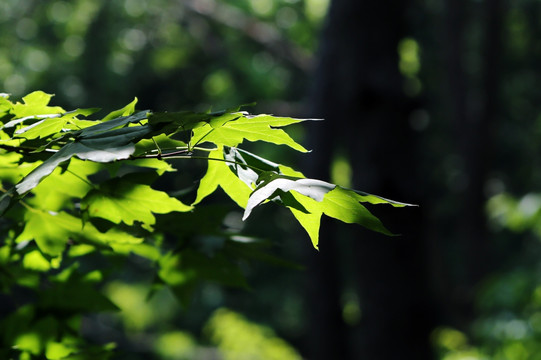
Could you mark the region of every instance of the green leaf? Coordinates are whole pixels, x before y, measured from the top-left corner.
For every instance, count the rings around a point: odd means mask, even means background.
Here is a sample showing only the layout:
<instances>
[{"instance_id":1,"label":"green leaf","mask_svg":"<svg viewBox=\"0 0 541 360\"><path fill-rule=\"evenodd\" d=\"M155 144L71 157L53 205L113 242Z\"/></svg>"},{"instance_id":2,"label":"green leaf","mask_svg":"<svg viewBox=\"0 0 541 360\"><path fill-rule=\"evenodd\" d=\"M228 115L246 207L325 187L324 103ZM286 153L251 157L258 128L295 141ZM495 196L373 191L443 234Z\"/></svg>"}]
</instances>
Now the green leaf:
<instances>
[{"instance_id":1,"label":"green leaf","mask_svg":"<svg viewBox=\"0 0 541 360\"><path fill-rule=\"evenodd\" d=\"M89 116L100 109L95 108L89 109L79 109L61 114L49 116L28 126L15 131L16 137L20 137L28 139L43 138L59 133L63 130L68 122L73 122L76 118L77 115ZM21 119L15 121L21 121Z\"/></svg>"},{"instance_id":2,"label":"green leaf","mask_svg":"<svg viewBox=\"0 0 541 360\"><path fill-rule=\"evenodd\" d=\"M329 216L347 223L357 223L371 230L392 236L393 234L384 227L380 220L369 212L363 205L359 203L359 196L354 192L337 186L336 188L325 195L322 205L323 213Z\"/></svg>"},{"instance_id":3,"label":"green leaf","mask_svg":"<svg viewBox=\"0 0 541 360\"><path fill-rule=\"evenodd\" d=\"M305 229L309 235L315 248L318 248L320 219L322 214L326 215L347 223L357 223L371 230L388 235L394 235L386 229L378 218L371 214L360 202L368 202L374 204L388 204L399 207L412 205L388 200L377 196L364 193L360 194L352 190L346 189L323 181L284 175L273 172L265 172L260 175L258 187L251 194L243 216L243 221L247 218L255 207L266 201L278 197L285 206L289 207L295 217ZM289 173L294 173L286 168L279 167ZM293 196L293 199L289 198L289 194Z\"/></svg>"},{"instance_id":4,"label":"green leaf","mask_svg":"<svg viewBox=\"0 0 541 360\"><path fill-rule=\"evenodd\" d=\"M49 118L43 119L28 126L15 131L15 137L20 137L28 139L40 138L44 138L57 133L61 131L69 119L62 117L51 117Z\"/></svg>"},{"instance_id":5,"label":"green leaf","mask_svg":"<svg viewBox=\"0 0 541 360\"><path fill-rule=\"evenodd\" d=\"M30 204L53 211L58 211L65 208L73 208L73 198L81 198L94 187L88 179L88 177L102 169L102 165L98 163L83 161L75 158L70 161L69 165L64 171L59 167L54 170L52 174L44 179L33 191L34 197L28 200Z\"/></svg>"},{"instance_id":6,"label":"green leaf","mask_svg":"<svg viewBox=\"0 0 541 360\"><path fill-rule=\"evenodd\" d=\"M284 131L279 128L312 119L298 119L286 117L275 117L271 115L248 115L241 112L235 114L238 118L227 121L221 126L217 126L221 123L214 124L214 128L210 123L193 130L192 144L196 144L206 142L211 142L218 145L224 145L234 147L240 144L245 140L252 141L263 141L276 144L289 146L297 151L308 152L305 148L296 142Z\"/></svg>"},{"instance_id":7,"label":"green leaf","mask_svg":"<svg viewBox=\"0 0 541 360\"><path fill-rule=\"evenodd\" d=\"M35 168L39 164L35 164L22 161L22 155L18 154L14 152L9 152L5 153L0 149L0 181L6 181L12 183L17 183L24 176L25 176Z\"/></svg>"},{"instance_id":8,"label":"green leaf","mask_svg":"<svg viewBox=\"0 0 541 360\"><path fill-rule=\"evenodd\" d=\"M17 118L21 118L29 116L37 116L49 114L59 114L65 112L62 108L57 106L53 107L48 106L51 99L54 95L48 94L41 91L36 91L29 94L22 98L24 104L18 103L14 104L12 111L13 115Z\"/></svg>"},{"instance_id":9,"label":"green leaf","mask_svg":"<svg viewBox=\"0 0 541 360\"><path fill-rule=\"evenodd\" d=\"M169 196L167 193L153 189L147 185L143 185L130 182L122 178L110 180L103 184L97 189L90 191L82 201L81 205L83 210L88 212L91 217L97 217L105 219L117 224L123 222L128 225L132 225L137 221L143 223L143 227L150 230L155 222L155 218L153 213L159 214L163 214L175 211L183 212L190 211L192 207L184 204L178 200Z\"/></svg>"},{"instance_id":10,"label":"green leaf","mask_svg":"<svg viewBox=\"0 0 541 360\"><path fill-rule=\"evenodd\" d=\"M1 96L4 94L0 94L0 119L1 121L1 119L12 111L12 107L13 107L12 103L9 101L7 96ZM2 123L0 120L0 123L1 124Z\"/></svg>"},{"instance_id":11,"label":"green leaf","mask_svg":"<svg viewBox=\"0 0 541 360\"><path fill-rule=\"evenodd\" d=\"M318 248L319 240L319 234L321 218L323 212L320 208L317 202L309 198L294 194L292 194L303 207L307 208L309 212L305 212L298 210L294 208L290 208L290 210L294 216L308 234L315 249L320 249Z\"/></svg>"},{"instance_id":12,"label":"green leaf","mask_svg":"<svg viewBox=\"0 0 541 360\"><path fill-rule=\"evenodd\" d=\"M158 150L165 151L172 150L187 149L187 144L182 141L173 139L164 134L161 134L156 136L151 139L143 139L139 141L136 145L136 150L135 155L138 155L151 153L158 154Z\"/></svg>"},{"instance_id":13,"label":"green leaf","mask_svg":"<svg viewBox=\"0 0 541 360\"><path fill-rule=\"evenodd\" d=\"M52 360L63 359L65 358L77 350L77 349L72 346L69 346L63 343L51 341L47 345L45 351L45 355L48 360Z\"/></svg>"},{"instance_id":14,"label":"green leaf","mask_svg":"<svg viewBox=\"0 0 541 360\"><path fill-rule=\"evenodd\" d=\"M352 191L356 193L355 197L358 201L363 202L367 202L373 204L389 204L395 207L418 206L414 204L404 203L388 199L375 195L369 194L365 192L360 191L356 190L348 189L346 190Z\"/></svg>"},{"instance_id":15,"label":"green leaf","mask_svg":"<svg viewBox=\"0 0 541 360\"><path fill-rule=\"evenodd\" d=\"M110 244L135 244L140 243L143 239L134 237L127 233L112 229L105 233L100 232L91 224L86 224L83 231L83 224L81 219L69 214L65 212L51 212L37 209L33 209L26 212L24 216L25 224L24 231L15 239L18 243L26 241L34 240L42 252L51 256L57 256L61 255L67 243L70 239L78 243L82 243L108 249Z\"/></svg>"},{"instance_id":16,"label":"green leaf","mask_svg":"<svg viewBox=\"0 0 541 360\"><path fill-rule=\"evenodd\" d=\"M321 202L316 201L312 199L293 192L293 196L308 210L309 214L300 211L296 209L290 208L294 216L305 229L309 235L315 248L318 249L320 219L322 214L326 215L347 223L356 223L365 227L368 229L388 235L394 235L386 229L379 219L369 212L358 200L355 193L337 186L337 187L326 194Z\"/></svg>"},{"instance_id":17,"label":"green leaf","mask_svg":"<svg viewBox=\"0 0 541 360\"><path fill-rule=\"evenodd\" d=\"M65 213L52 213L36 210L26 212L25 217L25 226L24 231L17 237L16 242L35 240L38 246L43 253L53 256L57 256L61 255L69 239L70 235L74 232L78 232L81 228L81 222L77 219Z\"/></svg>"},{"instance_id":18,"label":"green leaf","mask_svg":"<svg viewBox=\"0 0 541 360\"><path fill-rule=\"evenodd\" d=\"M93 126L81 130L80 135L81 138L88 138L86 139L94 138L102 136L104 137L108 137L107 133L111 130L123 127L129 124L136 123L141 121L147 118L148 111L141 111L132 115L119 117L105 122L101 122ZM150 132L150 128L145 131Z\"/></svg>"},{"instance_id":19,"label":"green leaf","mask_svg":"<svg viewBox=\"0 0 541 360\"><path fill-rule=\"evenodd\" d=\"M133 114L135 111L135 105L136 105L138 101L137 97L135 97L133 101L124 107L118 110L113 111L107 115L101 120L106 121L120 117L124 117Z\"/></svg>"},{"instance_id":20,"label":"green leaf","mask_svg":"<svg viewBox=\"0 0 541 360\"><path fill-rule=\"evenodd\" d=\"M30 270L37 271L45 272L51 269L50 262L43 256L41 252L37 250L33 250L25 255L23 259L23 267Z\"/></svg>"},{"instance_id":21,"label":"green leaf","mask_svg":"<svg viewBox=\"0 0 541 360\"><path fill-rule=\"evenodd\" d=\"M80 140L66 145L35 169L19 183L15 186L17 194L22 195L36 187L43 178L51 174L57 166L75 156L83 160L88 160L105 163L128 158L135 152L135 146L133 142L147 135L150 129L146 126L128 127L114 129L120 126L140 120L146 116L146 112L140 112L132 116L115 119L105 123L101 123L81 131L80 136Z\"/></svg>"},{"instance_id":22,"label":"green leaf","mask_svg":"<svg viewBox=\"0 0 541 360\"><path fill-rule=\"evenodd\" d=\"M224 161L223 147L219 147L215 150L210 152L208 156L208 168L205 175L201 180L197 192L196 198L192 205L196 205L206 197L214 192L218 186L222 188L231 199L237 203L240 207L245 208L248 202L248 199L252 189L232 172Z\"/></svg>"},{"instance_id":23,"label":"green leaf","mask_svg":"<svg viewBox=\"0 0 541 360\"><path fill-rule=\"evenodd\" d=\"M128 144L117 146L101 148L94 145L93 141L87 142L80 142L72 143L65 146L35 169L19 183L15 187L17 194L22 195L36 187L43 178L51 174L57 166L76 155L81 159L86 159L98 162L108 162L123 159L127 159L133 152L135 148L133 144Z\"/></svg>"}]
</instances>

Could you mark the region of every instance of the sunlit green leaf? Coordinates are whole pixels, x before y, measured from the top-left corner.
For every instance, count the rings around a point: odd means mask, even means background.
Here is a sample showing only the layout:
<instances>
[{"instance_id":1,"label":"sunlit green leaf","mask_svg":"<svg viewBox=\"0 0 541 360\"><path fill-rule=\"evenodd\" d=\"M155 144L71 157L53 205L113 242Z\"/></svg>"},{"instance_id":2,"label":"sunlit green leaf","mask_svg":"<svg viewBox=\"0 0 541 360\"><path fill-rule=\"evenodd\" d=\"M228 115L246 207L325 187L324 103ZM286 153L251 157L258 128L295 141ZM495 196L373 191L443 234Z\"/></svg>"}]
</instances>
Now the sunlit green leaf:
<instances>
[{"instance_id":1,"label":"sunlit green leaf","mask_svg":"<svg viewBox=\"0 0 541 360\"><path fill-rule=\"evenodd\" d=\"M15 131L15 136L29 139L40 138L44 138L60 132L66 127L66 124L74 122L76 115L82 115L87 116L99 110L100 109L79 109L54 116L49 116L30 125L19 129L20 130Z\"/></svg>"},{"instance_id":2,"label":"sunlit green leaf","mask_svg":"<svg viewBox=\"0 0 541 360\"><path fill-rule=\"evenodd\" d=\"M80 231L81 227L81 222L77 219L65 213L52 213L36 210L26 212L25 219L25 230L17 237L17 242L35 240L42 252L52 256L57 256L62 253L72 233L76 233Z\"/></svg>"},{"instance_id":3,"label":"sunlit green leaf","mask_svg":"<svg viewBox=\"0 0 541 360\"><path fill-rule=\"evenodd\" d=\"M83 243L92 245L103 248L109 248L110 244L139 243L143 240L124 232L112 229L105 233L100 232L91 224L86 224L83 229L83 222L78 218L65 212L50 212L39 210L32 210L25 213L25 226L23 232L16 238L16 242L20 243L26 241L35 240L38 246L43 253L52 256L57 256L61 254L70 240L75 243Z\"/></svg>"},{"instance_id":4,"label":"sunlit green leaf","mask_svg":"<svg viewBox=\"0 0 541 360\"><path fill-rule=\"evenodd\" d=\"M219 146L219 148L209 153L208 168L205 176L201 179L197 193L197 197L192 205L196 205L206 197L214 192L218 186L222 188L230 198L236 202L239 206L243 208L247 205L249 196L252 191L250 187L236 176L232 172L224 161L223 152L223 148Z\"/></svg>"},{"instance_id":5,"label":"sunlit green leaf","mask_svg":"<svg viewBox=\"0 0 541 360\"><path fill-rule=\"evenodd\" d=\"M48 271L51 267L50 262L37 250L33 250L25 255L23 259L23 266L24 268L36 271Z\"/></svg>"},{"instance_id":6,"label":"sunlit green leaf","mask_svg":"<svg viewBox=\"0 0 541 360\"><path fill-rule=\"evenodd\" d=\"M22 98L23 103L14 103L12 111L16 118L21 118L29 116L36 116L48 114L59 114L65 112L61 107L56 106L52 107L48 106L49 103L53 95L45 93L41 91L36 91L29 94Z\"/></svg>"},{"instance_id":7,"label":"sunlit green leaf","mask_svg":"<svg viewBox=\"0 0 541 360\"><path fill-rule=\"evenodd\" d=\"M100 170L101 166L97 163L72 159L67 168L63 171L59 167L54 170L51 176L45 178L33 191L35 197L31 199L31 203L51 211L58 211L66 207L72 207L71 200L74 198L81 198L94 187L87 178L92 174Z\"/></svg>"},{"instance_id":8,"label":"sunlit green leaf","mask_svg":"<svg viewBox=\"0 0 541 360\"><path fill-rule=\"evenodd\" d=\"M303 147L292 139L284 130L280 129L282 127L308 120L309 119L299 119L284 117L276 117L269 115L244 115L239 113L239 117L231 120L218 127L213 127L209 124L194 129L192 140L194 144L206 142L211 142L220 145L235 147L240 144L245 140L252 141L262 141L282 145L287 145L298 151L305 152L309 151Z\"/></svg>"},{"instance_id":9,"label":"sunlit green leaf","mask_svg":"<svg viewBox=\"0 0 541 360\"><path fill-rule=\"evenodd\" d=\"M54 360L66 358L66 357L77 350L71 346L67 346L65 343L52 341L47 344L45 351L46 359Z\"/></svg>"},{"instance_id":10,"label":"sunlit green leaf","mask_svg":"<svg viewBox=\"0 0 541 360\"><path fill-rule=\"evenodd\" d=\"M150 229L155 222L155 218L153 213L162 214L177 211L181 212L190 211L192 207L184 204L178 200L169 196L167 193L153 189L149 186L129 182L121 179L114 179L103 184L97 189L93 190L83 199L82 204L83 209L91 216L105 219L117 224L123 222L128 225L132 225L137 221L143 223L146 228Z\"/></svg>"},{"instance_id":11,"label":"sunlit green leaf","mask_svg":"<svg viewBox=\"0 0 541 360\"><path fill-rule=\"evenodd\" d=\"M8 100L7 96L0 96L0 125L2 122L2 118L12 111L13 104Z\"/></svg>"},{"instance_id":12,"label":"sunlit green leaf","mask_svg":"<svg viewBox=\"0 0 541 360\"><path fill-rule=\"evenodd\" d=\"M107 115L101 120L106 121L108 121L115 118L128 116L134 113L135 111L135 106L139 100L135 97L134 100L123 108L113 111Z\"/></svg>"}]
</instances>

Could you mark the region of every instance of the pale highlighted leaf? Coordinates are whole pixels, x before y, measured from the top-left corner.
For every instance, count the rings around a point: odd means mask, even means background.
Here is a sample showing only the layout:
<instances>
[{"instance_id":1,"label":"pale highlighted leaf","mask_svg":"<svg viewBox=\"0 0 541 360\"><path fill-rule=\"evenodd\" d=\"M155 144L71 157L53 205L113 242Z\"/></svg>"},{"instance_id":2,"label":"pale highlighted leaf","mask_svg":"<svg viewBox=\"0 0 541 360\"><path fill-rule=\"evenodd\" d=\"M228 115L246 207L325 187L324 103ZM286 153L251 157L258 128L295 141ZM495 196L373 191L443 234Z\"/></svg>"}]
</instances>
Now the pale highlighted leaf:
<instances>
[{"instance_id":1,"label":"pale highlighted leaf","mask_svg":"<svg viewBox=\"0 0 541 360\"><path fill-rule=\"evenodd\" d=\"M249 152L244 150L233 147L223 146L223 154L224 158L227 162L228 167L232 170L234 174L251 188L255 187L260 175L264 172L279 172L279 165Z\"/></svg>"},{"instance_id":2,"label":"pale highlighted leaf","mask_svg":"<svg viewBox=\"0 0 541 360\"><path fill-rule=\"evenodd\" d=\"M87 128L81 131L79 140L66 145L59 150L35 169L19 183L16 186L16 191L20 196L33 189L45 177L51 174L57 166L75 156L83 160L89 160L97 162L111 162L117 160L127 159L135 152L135 147L134 142L141 138L145 137L149 132L149 127L144 126L132 127L121 127L133 122L139 121L146 116L146 112L140 112L132 116L119 118Z\"/></svg>"},{"instance_id":3,"label":"pale highlighted leaf","mask_svg":"<svg viewBox=\"0 0 541 360\"><path fill-rule=\"evenodd\" d=\"M330 191L335 188L336 185L319 180L302 178L298 179L284 177L277 175L274 178L260 186L251 194L243 216L244 221L251 213L254 207L260 204L267 199L271 199L278 189L279 191L287 192L293 190L303 195L313 199L319 202L323 201L325 195Z\"/></svg>"}]
</instances>

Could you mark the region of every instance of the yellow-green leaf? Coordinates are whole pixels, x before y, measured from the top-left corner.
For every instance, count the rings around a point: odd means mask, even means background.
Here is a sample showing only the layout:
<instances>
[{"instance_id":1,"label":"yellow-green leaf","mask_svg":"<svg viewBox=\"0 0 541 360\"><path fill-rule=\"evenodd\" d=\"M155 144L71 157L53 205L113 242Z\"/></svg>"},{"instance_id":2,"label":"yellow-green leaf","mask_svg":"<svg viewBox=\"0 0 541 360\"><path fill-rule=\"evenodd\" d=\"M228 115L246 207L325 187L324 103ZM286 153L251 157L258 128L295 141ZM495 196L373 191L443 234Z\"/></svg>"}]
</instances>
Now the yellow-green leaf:
<instances>
[{"instance_id":1,"label":"yellow-green leaf","mask_svg":"<svg viewBox=\"0 0 541 360\"><path fill-rule=\"evenodd\" d=\"M105 219L117 224L123 222L128 225L133 225L136 221L142 223L145 228L150 229L155 222L155 218L153 214L163 214L175 211L183 212L190 211L192 207L184 204L175 198L170 197L167 193L153 189L147 185L132 183L121 178L111 180L103 184L97 189L90 191L82 202L82 208L92 217L97 217Z\"/></svg>"},{"instance_id":2,"label":"yellow-green leaf","mask_svg":"<svg viewBox=\"0 0 541 360\"><path fill-rule=\"evenodd\" d=\"M263 141L280 145L286 145L298 151L305 152L309 151L293 140L281 127L305 121L310 119L298 119L286 117L275 117L271 115L246 115L243 113L238 113L238 118L225 122L222 126L207 124L193 130L192 144L207 142L211 142L217 145L223 145L235 147L240 144L245 140L252 141Z\"/></svg>"},{"instance_id":3,"label":"yellow-green leaf","mask_svg":"<svg viewBox=\"0 0 541 360\"><path fill-rule=\"evenodd\" d=\"M209 153L208 168L205 176L201 179L197 193L197 197L193 204L196 205L206 197L214 192L218 186L222 188L231 199L237 203L240 207L245 208L252 189L234 174L229 168L226 162L224 162L223 147L220 146L215 150Z\"/></svg>"}]
</instances>

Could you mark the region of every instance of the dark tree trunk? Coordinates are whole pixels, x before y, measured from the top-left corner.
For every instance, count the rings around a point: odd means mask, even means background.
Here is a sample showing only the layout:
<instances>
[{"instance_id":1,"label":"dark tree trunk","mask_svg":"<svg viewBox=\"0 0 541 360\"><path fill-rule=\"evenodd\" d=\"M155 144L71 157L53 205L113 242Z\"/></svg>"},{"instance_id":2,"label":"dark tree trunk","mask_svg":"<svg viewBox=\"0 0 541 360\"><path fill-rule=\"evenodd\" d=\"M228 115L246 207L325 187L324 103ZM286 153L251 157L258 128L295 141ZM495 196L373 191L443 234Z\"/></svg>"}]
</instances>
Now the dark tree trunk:
<instances>
[{"instance_id":1,"label":"dark tree trunk","mask_svg":"<svg viewBox=\"0 0 541 360\"><path fill-rule=\"evenodd\" d=\"M445 248L455 248L458 261L452 260L448 267L446 286L439 289L442 304L446 304L445 321L450 321L454 326L467 327L474 315L473 304L476 286L492 268L491 251L486 228L485 205L486 201L485 186L490 165L492 129L496 124L499 90L499 60L501 49L501 0L487 1L481 9L482 19L475 19L466 2L462 0L447 0L446 7L447 20L446 24L447 46L448 106L449 121L452 125L455 140L454 149L459 158L459 169L461 173L454 195L458 201L453 222L453 231L438 238L448 242ZM475 45L466 31L468 24L474 21L483 24L481 42ZM466 56L477 56L481 64L481 70L477 72L466 69L465 64L472 59ZM477 49L476 55L467 54L467 47Z\"/></svg>"},{"instance_id":2,"label":"dark tree trunk","mask_svg":"<svg viewBox=\"0 0 541 360\"><path fill-rule=\"evenodd\" d=\"M325 122L313 126L318 130L311 136L313 152L310 176L327 179L333 152L338 150L348 153L354 172L354 187L383 195L399 200L414 202L422 200L416 189L420 189L416 171L415 140L408 121L411 106L403 94L402 78L399 72L397 46L406 33L404 20L408 2L400 0L382 2L374 1L334 0L331 5L328 22L323 34L320 56L311 102L311 115L326 118ZM312 289L318 284L317 306L311 304L310 312L313 316L310 335L316 345L309 359L430 359L429 335L431 320L425 262L426 258L421 210L399 209L389 211L385 209L374 209L386 220L391 216L401 220L390 224L391 229L404 234L401 238L381 236L350 226L339 231L347 235L345 240L326 224L322 228L320 253L313 256L312 271ZM361 319L356 327L349 327L337 319L345 276L330 272L331 267L352 270L348 278L357 284L360 297ZM345 265L349 258L354 264ZM338 256L347 253L348 257Z\"/></svg>"}]
</instances>

